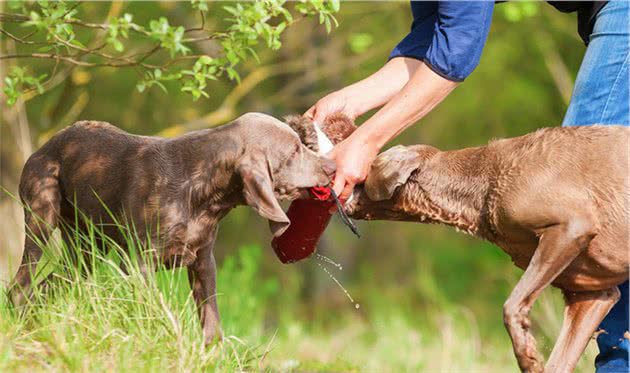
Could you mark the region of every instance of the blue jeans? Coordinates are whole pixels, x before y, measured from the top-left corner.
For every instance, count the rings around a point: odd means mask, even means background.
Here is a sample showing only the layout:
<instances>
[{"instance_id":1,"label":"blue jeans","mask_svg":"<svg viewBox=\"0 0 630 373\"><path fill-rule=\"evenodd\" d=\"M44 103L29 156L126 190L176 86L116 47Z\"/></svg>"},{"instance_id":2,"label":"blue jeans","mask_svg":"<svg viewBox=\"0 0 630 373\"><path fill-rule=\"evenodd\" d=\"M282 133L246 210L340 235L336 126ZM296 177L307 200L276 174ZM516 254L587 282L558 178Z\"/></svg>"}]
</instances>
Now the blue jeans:
<instances>
[{"instance_id":1,"label":"blue jeans","mask_svg":"<svg viewBox=\"0 0 630 373\"><path fill-rule=\"evenodd\" d=\"M630 125L630 107L629 60L630 52L629 19L629 3L625 1L611 1L603 7L597 16L591 38L576 80L570 104L562 126L600 124L609 124ZM629 302L629 282L618 285L622 296L600 325L605 332L596 337L600 353L595 360L596 373L629 372L629 341L624 337L624 333L629 330L630 319ZM618 243L623 246L629 243Z\"/></svg>"}]
</instances>

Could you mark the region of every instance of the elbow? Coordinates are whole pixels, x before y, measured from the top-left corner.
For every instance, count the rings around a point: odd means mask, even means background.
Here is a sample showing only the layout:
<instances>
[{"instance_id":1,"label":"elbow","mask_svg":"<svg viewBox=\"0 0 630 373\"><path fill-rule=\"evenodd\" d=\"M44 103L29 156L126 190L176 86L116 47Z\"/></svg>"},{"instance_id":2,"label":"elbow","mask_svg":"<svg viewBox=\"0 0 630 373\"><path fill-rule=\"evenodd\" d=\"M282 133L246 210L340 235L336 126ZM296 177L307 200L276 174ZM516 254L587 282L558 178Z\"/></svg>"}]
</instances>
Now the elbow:
<instances>
[{"instance_id":1,"label":"elbow","mask_svg":"<svg viewBox=\"0 0 630 373\"><path fill-rule=\"evenodd\" d=\"M432 58L429 56L425 57L423 60L427 67L435 73L443 78L456 83L463 82L475 70L479 63L479 58L475 58L471 59L469 56L462 58L452 54L447 60L446 58L440 59Z\"/></svg>"}]
</instances>

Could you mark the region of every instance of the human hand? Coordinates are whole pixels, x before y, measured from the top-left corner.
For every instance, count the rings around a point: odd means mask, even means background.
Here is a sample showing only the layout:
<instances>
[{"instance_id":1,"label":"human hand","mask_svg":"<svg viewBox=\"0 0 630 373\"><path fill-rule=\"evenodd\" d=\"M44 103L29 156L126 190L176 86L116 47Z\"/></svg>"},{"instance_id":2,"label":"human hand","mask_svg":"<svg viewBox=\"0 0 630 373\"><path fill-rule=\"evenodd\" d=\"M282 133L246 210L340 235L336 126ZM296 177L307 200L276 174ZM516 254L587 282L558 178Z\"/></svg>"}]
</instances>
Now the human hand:
<instances>
[{"instance_id":1,"label":"human hand","mask_svg":"<svg viewBox=\"0 0 630 373\"><path fill-rule=\"evenodd\" d=\"M360 114L357 111L346 92L343 90L336 91L329 94L319 100L304 113L304 116L312 120L316 123L323 123L326 118L330 115L338 113L342 113L344 114L353 120Z\"/></svg>"},{"instance_id":2,"label":"human hand","mask_svg":"<svg viewBox=\"0 0 630 373\"><path fill-rule=\"evenodd\" d=\"M335 146L327 156L334 160L337 166L333 188L338 197L343 201L347 201L352 194L355 185L364 182L367 177L370 167L378 152L377 147L355 136L351 136L346 139Z\"/></svg>"}]
</instances>

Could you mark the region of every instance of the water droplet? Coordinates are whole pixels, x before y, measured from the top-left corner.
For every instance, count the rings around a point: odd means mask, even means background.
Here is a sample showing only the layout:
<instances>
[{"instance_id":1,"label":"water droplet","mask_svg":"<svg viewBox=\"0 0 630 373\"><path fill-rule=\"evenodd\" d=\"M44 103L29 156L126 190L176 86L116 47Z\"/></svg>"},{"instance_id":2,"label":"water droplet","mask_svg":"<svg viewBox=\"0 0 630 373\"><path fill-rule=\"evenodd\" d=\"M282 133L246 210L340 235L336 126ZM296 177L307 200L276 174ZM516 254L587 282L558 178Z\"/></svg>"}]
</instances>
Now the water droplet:
<instances>
[{"instance_id":1,"label":"water droplet","mask_svg":"<svg viewBox=\"0 0 630 373\"><path fill-rule=\"evenodd\" d=\"M328 269L324 267L318 262L315 263L327 274L338 286L344 293L351 302L351 303L355 304L355 308L358 309L359 305L357 304L349 293L344 287L334 276Z\"/></svg>"},{"instance_id":2,"label":"water droplet","mask_svg":"<svg viewBox=\"0 0 630 373\"><path fill-rule=\"evenodd\" d=\"M343 269L342 265L341 265L337 263L331 259L323 255L316 253L316 258L320 260L321 261L325 262L334 266L338 269L341 270Z\"/></svg>"}]
</instances>

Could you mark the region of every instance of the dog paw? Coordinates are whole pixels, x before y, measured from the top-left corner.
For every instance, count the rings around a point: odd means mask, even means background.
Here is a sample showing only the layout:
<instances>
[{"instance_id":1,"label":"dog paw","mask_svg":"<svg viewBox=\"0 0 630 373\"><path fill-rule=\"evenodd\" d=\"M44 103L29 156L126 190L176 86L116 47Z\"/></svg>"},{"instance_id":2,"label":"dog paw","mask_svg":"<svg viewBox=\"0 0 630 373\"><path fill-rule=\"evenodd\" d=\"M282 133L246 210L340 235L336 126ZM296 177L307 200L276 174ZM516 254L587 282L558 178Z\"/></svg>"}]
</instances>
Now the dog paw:
<instances>
[{"instance_id":1,"label":"dog paw","mask_svg":"<svg viewBox=\"0 0 630 373\"><path fill-rule=\"evenodd\" d=\"M215 345L219 345L222 344L223 339L223 335L221 330L216 330L218 331L204 335L204 345L207 347Z\"/></svg>"}]
</instances>

